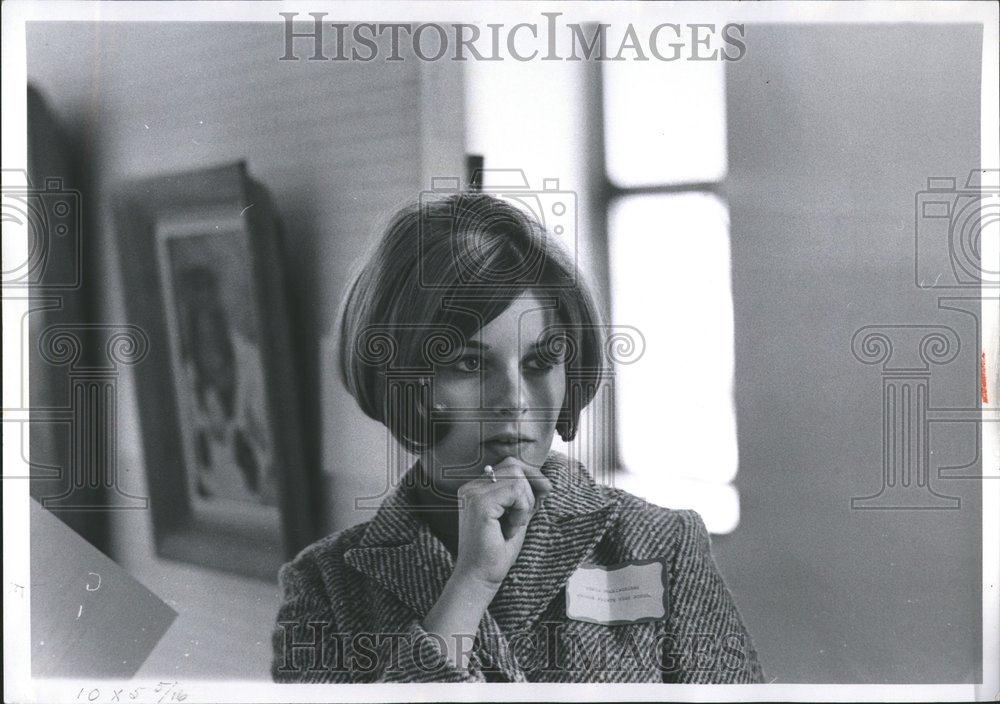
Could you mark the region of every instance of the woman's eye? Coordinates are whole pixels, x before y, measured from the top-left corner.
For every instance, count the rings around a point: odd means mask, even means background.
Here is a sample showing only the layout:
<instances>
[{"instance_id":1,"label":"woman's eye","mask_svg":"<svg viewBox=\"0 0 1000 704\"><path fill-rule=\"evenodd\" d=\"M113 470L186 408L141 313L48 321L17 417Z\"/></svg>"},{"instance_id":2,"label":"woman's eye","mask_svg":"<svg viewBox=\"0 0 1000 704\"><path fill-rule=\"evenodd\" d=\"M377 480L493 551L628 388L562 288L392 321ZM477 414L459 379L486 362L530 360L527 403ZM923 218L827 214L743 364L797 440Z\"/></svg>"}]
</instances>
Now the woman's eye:
<instances>
[{"instance_id":1,"label":"woman's eye","mask_svg":"<svg viewBox=\"0 0 1000 704\"><path fill-rule=\"evenodd\" d=\"M460 359L456 365L461 371L470 372L480 371L481 365L479 358L475 356L467 356Z\"/></svg>"},{"instance_id":2,"label":"woman's eye","mask_svg":"<svg viewBox=\"0 0 1000 704\"><path fill-rule=\"evenodd\" d=\"M539 357L533 357L527 361L526 366L530 369L536 371L548 371L553 369L554 365Z\"/></svg>"}]
</instances>

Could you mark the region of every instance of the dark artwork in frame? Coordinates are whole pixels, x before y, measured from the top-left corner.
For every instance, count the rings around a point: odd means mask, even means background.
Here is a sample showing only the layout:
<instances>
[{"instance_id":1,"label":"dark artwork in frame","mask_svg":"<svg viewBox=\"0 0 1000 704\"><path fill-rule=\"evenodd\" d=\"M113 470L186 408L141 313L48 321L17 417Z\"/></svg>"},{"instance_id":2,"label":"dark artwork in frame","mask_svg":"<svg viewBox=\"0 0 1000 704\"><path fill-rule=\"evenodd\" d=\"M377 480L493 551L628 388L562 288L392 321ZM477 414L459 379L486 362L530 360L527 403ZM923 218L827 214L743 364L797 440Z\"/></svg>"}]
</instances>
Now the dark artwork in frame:
<instances>
[{"instance_id":1,"label":"dark artwork in frame","mask_svg":"<svg viewBox=\"0 0 1000 704\"><path fill-rule=\"evenodd\" d=\"M157 555L273 581L281 564L316 538L317 511L311 500L315 478L308 474L302 451L302 428L277 219L267 191L248 176L244 163L154 177L119 188L114 210L129 323L140 326L150 338L150 354L135 371L146 468Z\"/></svg>"}]
</instances>

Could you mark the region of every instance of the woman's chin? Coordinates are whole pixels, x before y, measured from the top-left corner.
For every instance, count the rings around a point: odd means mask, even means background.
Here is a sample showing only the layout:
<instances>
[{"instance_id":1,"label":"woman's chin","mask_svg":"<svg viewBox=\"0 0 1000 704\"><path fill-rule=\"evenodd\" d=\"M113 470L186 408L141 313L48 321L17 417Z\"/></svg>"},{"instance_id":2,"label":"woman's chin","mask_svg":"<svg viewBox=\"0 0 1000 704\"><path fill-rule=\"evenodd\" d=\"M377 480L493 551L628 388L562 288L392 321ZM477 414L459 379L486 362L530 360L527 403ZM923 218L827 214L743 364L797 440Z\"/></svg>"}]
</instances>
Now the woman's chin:
<instances>
[{"instance_id":1,"label":"woman's chin","mask_svg":"<svg viewBox=\"0 0 1000 704\"><path fill-rule=\"evenodd\" d=\"M534 465L539 451L538 443L534 441L520 441L516 442L489 442L483 444L484 463L494 465L498 464L508 457L512 457L528 464Z\"/></svg>"},{"instance_id":2,"label":"woman's chin","mask_svg":"<svg viewBox=\"0 0 1000 704\"><path fill-rule=\"evenodd\" d=\"M446 461L437 458L438 467L436 484L442 489L454 493L464 484L484 475L483 468L487 465L497 466L510 457L532 467L541 467L547 459L551 442L531 441L512 442L483 443L479 451L468 455L468 459L460 460L455 459ZM445 469L439 469L443 465Z\"/></svg>"}]
</instances>

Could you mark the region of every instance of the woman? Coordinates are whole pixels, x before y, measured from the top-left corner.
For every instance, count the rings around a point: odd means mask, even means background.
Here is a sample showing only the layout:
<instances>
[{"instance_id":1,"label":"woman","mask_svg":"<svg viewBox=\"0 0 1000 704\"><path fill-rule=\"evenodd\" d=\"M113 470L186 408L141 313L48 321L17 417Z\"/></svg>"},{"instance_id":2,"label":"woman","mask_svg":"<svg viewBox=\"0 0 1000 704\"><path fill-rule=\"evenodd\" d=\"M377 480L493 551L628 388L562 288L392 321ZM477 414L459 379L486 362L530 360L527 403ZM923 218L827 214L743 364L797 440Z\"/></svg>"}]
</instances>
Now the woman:
<instances>
[{"instance_id":1,"label":"woman","mask_svg":"<svg viewBox=\"0 0 1000 704\"><path fill-rule=\"evenodd\" d=\"M623 491L596 485L582 465L550 450L556 432L567 442L575 436L581 411L593 398L604 375L603 334L592 298L565 253L533 218L503 200L482 194L462 194L404 210L396 217L349 292L341 326L341 373L345 384L367 415L385 424L399 443L418 458L372 519L315 543L280 571L284 597L274 635L273 679L290 682L522 681L583 682L758 682L763 677L751 641L711 556L708 535L697 513L659 508Z\"/></svg>"}]
</instances>

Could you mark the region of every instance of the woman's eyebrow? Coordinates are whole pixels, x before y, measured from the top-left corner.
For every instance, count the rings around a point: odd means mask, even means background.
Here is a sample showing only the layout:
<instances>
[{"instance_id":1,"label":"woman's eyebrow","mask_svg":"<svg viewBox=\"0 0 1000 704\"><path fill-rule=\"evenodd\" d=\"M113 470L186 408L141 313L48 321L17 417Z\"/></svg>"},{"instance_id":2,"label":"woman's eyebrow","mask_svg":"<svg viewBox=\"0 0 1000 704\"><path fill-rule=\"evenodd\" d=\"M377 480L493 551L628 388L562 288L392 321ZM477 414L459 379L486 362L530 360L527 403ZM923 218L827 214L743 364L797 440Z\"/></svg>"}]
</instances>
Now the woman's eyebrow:
<instances>
[{"instance_id":1,"label":"woman's eyebrow","mask_svg":"<svg viewBox=\"0 0 1000 704\"><path fill-rule=\"evenodd\" d=\"M533 352L537 351L538 349L551 347L554 343L554 341L564 336L560 334L554 334L552 335L548 335L536 341L530 345L529 350Z\"/></svg>"},{"instance_id":2,"label":"woman's eyebrow","mask_svg":"<svg viewBox=\"0 0 1000 704\"><path fill-rule=\"evenodd\" d=\"M561 335L549 335L544 338L537 340L529 346L529 351L533 352L551 345L554 339L561 337ZM489 345L476 340L468 340L463 343L463 347L477 349L484 351L489 351L493 348Z\"/></svg>"}]
</instances>

